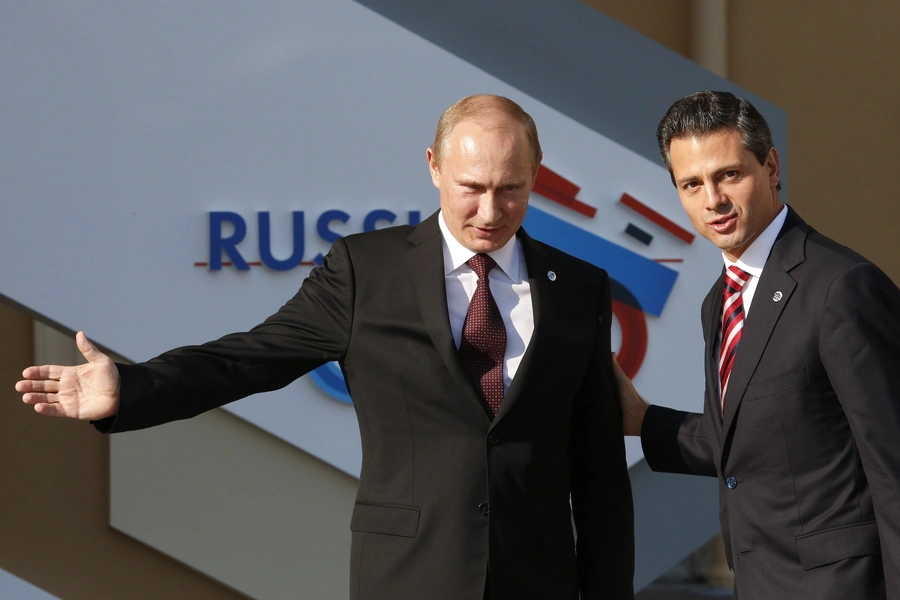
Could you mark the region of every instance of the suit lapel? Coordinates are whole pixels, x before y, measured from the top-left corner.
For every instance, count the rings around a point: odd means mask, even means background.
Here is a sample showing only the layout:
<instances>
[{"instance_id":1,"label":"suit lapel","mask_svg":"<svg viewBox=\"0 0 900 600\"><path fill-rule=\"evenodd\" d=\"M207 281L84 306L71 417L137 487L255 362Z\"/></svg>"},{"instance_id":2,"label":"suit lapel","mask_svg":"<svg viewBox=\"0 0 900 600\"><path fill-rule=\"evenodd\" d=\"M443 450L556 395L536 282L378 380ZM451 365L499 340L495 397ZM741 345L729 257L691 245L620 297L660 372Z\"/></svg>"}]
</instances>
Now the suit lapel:
<instances>
[{"instance_id":1,"label":"suit lapel","mask_svg":"<svg viewBox=\"0 0 900 600\"><path fill-rule=\"evenodd\" d=\"M805 260L805 249L806 227L802 220L790 209L784 225L772 249L753 297L751 309L746 319L726 393L726 399L723 430L727 434L732 426L744 395L781 315L789 302L797 284L788 272Z\"/></svg>"},{"instance_id":2,"label":"suit lapel","mask_svg":"<svg viewBox=\"0 0 900 600\"><path fill-rule=\"evenodd\" d=\"M457 381L468 404L477 410L482 419L489 421L479 394L459 362L458 353L450 326L443 266L443 244L436 213L418 225L408 239L413 245L405 254L404 258L410 277L410 281L415 291L421 316L435 348L448 370Z\"/></svg>"},{"instance_id":3,"label":"suit lapel","mask_svg":"<svg viewBox=\"0 0 900 600\"><path fill-rule=\"evenodd\" d=\"M720 448L724 437L722 433L722 415L719 391L717 345L721 328L722 308L722 301L724 290L724 270L708 294L703 303L703 321L705 344L706 409L712 417L711 421L718 439Z\"/></svg>"},{"instance_id":4,"label":"suit lapel","mask_svg":"<svg viewBox=\"0 0 900 600\"><path fill-rule=\"evenodd\" d=\"M507 414L529 387L529 383L541 362L540 356L546 351L547 341L547 328L552 326L552 322L557 309L558 301L553 284L547 276L548 271L553 269L543 249L536 244L524 230L520 229L517 235L523 248L528 274L534 322L534 330L525 353L494 420L494 425Z\"/></svg>"}]
</instances>

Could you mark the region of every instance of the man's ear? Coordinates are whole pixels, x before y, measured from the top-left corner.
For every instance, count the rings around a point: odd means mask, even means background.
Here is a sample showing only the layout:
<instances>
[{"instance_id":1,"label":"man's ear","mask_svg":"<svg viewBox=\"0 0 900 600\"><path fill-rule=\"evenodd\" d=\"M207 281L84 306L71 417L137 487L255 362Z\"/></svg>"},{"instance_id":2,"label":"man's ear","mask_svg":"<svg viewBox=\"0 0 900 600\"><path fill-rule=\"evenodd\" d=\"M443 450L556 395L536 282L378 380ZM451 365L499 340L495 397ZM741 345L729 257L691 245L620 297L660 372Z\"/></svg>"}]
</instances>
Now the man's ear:
<instances>
[{"instance_id":1,"label":"man's ear","mask_svg":"<svg viewBox=\"0 0 900 600\"><path fill-rule=\"evenodd\" d=\"M768 153L765 165L768 172L769 186L774 188L779 184L780 178L780 160L776 149L773 146Z\"/></svg>"},{"instance_id":2,"label":"man's ear","mask_svg":"<svg viewBox=\"0 0 900 600\"><path fill-rule=\"evenodd\" d=\"M440 188L440 169L435 155L432 149L428 148L426 151L426 156L433 184L436 187Z\"/></svg>"},{"instance_id":3,"label":"man's ear","mask_svg":"<svg viewBox=\"0 0 900 600\"><path fill-rule=\"evenodd\" d=\"M534 175L531 184L531 188L533 189L536 182L540 167L543 158L543 154L544 153L540 152L537 158L537 164L534 170Z\"/></svg>"}]
</instances>

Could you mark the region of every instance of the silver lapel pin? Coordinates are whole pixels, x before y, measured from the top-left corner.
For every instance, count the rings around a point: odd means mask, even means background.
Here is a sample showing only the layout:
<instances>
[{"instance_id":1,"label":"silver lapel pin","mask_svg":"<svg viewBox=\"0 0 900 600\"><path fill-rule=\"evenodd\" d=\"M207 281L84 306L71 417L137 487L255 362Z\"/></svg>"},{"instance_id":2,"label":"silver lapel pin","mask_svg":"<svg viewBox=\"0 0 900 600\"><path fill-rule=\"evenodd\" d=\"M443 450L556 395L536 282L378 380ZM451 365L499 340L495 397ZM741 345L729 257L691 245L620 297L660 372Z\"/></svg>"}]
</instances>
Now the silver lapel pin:
<instances>
[{"instance_id":1,"label":"silver lapel pin","mask_svg":"<svg viewBox=\"0 0 900 600\"><path fill-rule=\"evenodd\" d=\"M555 272L551 270L547 272L547 276L550 281L554 281L558 278Z\"/></svg>"},{"instance_id":2,"label":"silver lapel pin","mask_svg":"<svg viewBox=\"0 0 900 600\"><path fill-rule=\"evenodd\" d=\"M781 291L775 291L773 295L773 301L778 302L783 298L783 295Z\"/></svg>"}]
</instances>

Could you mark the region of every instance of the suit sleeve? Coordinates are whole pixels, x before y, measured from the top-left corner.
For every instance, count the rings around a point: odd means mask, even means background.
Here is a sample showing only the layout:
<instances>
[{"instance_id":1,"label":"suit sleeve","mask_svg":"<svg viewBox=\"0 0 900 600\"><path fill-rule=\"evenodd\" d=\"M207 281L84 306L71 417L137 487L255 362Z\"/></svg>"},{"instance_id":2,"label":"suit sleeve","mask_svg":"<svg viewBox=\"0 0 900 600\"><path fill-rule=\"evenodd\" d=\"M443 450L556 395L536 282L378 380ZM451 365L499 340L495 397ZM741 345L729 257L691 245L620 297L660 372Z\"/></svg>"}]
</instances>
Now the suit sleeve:
<instances>
[{"instance_id":1,"label":"suit sleeve","mask_svg":"<svg viewBox=\"0 0 900 600\"><path fill-rule=\"evenodd\" d=\"M705 432L703 421L705 415L656 406L650 406L645 416L641 432L642 450L650 468L657 472L699 475L718 477L712 453L712 446Z\"/></svg>"},{"instance_id":2,"label":"suit sleeve","mask_svg":"<svg viewBox=\"0 0 900 600\"><path fill-rule=\"evenodd\" d=\"M572 496L573 515L577 532L577 551L579 586L582 600L633 600L634 548L634 522L632 494L625 453L621 410L613 380L610 345L611 304L608 279L604 275L601 292L601 316L598 322L591 365L577 397L573 422L573 463Z\"/></svg>"},{"instance_id":3,"label":"suit sleeve","mask_svg":"<svg viewBox=\"0 0 900 600\"><path fill-rule=\"evenodd\" d=\"M649 407L642 424L641 435L642 450L649 466L655 472L711 476L716 477L717 473L713 455L713 445L706 435L707 429L705 420L709 415L671 409L655 405ZM701 311L701 323L707 323L710 311L714 310L714 299L721 297L719 285L714 285L704 301ZM708 333L704 327L704 340L706 344L712 343L707 337Z\"/></svg>"},{"instance_id":4,"label":"suit sleeve","mask_svg":"<svg viewBox=\"0 0 900 600\"><path fill-rule=\"evenodd\" d=\"M848 420L870 489L881 546L888 598L900 598L900 458L898 442L900 438L900 291L883 272L870 263L859 263L847 269L832 283L824 300L823 315L819 336L820 354L829 378Z\"/></svg>"},{"instance_id":5,"label":"suit sleeve","mask_svg":"<svg viewBox=\"0 0 900 600\"><path fill-rule=\"evenodd\" d=\"M345 242L338 239L320 267L313 270L294 297L276 313L248 332L231 334L205 344L174 349L144 363L132 365L117 365L120 376L120 405L118 415L93 423L102 432L118 432L150 427L175 420L185 419L255 393L279 389L326 362L343 358L348 343L352 321L354 290L352 265Z\"/></svg>"}]
</instances>

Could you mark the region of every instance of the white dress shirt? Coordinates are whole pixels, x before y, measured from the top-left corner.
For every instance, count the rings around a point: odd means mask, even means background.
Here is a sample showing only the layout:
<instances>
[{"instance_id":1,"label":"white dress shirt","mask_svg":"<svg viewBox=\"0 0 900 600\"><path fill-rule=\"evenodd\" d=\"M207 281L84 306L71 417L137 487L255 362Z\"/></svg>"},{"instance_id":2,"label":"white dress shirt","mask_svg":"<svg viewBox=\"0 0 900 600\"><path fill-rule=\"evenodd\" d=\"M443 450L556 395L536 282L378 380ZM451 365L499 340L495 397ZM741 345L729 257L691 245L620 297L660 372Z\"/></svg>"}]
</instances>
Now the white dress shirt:
<instances>
[{"instance_id":1,"label":"white dress shirt","mask_svg":"<svg viewBox=\"0 0 900 600\"><path fill-rule=\"evenodd\" d=\"M776 239L784 224L787 214L787 207L783 205L781 210L772 221L741 255L736 262L732 262L723 256L726 269L734 265L750 274L750 277L741 290L743 308L745 319L748 315L750 308L760 276Z\"/></svg>"},{"instance_id":2,"label":"white dress shirt","mask_svg":"<svg viewBox=\"0 0 900 600\"><path fill-rule=\"evenodd\" d=\"M534 317L527 268L522 247L516 235L502 248L487 254L498 264L489 272L490 289L501 315L507 334L507 342L504 358L504 391L508 391L532 336L534 328ZM477 286L477 275L466 263L475 253L465 247L454 238L440 213L439 224L443 239L443 254L446 294L451 330L458 350L469 304Z\"/></svg>"},{"instance_id":3,"label":"white dress shirt","mask_svg":"<svg viewBox=\"0 0 900 600\"><path fill-rule=\"evenodd\" d=\"M784 224L787 214L787 207L783 206L781 210L761 234L746 248L736 262L729 261L723 254L723 259L726 269L734 265L749 273L750 277L741 289L741 298L745 320L748 316L753 298L764 267L776 239ZM722 331L720 326L716 347L715 359L718 363L721 350ZM717 379L721 388L721 382L716 368ZM736 352L740 353L740 344Z\"/></svg>"}]
</instances>

